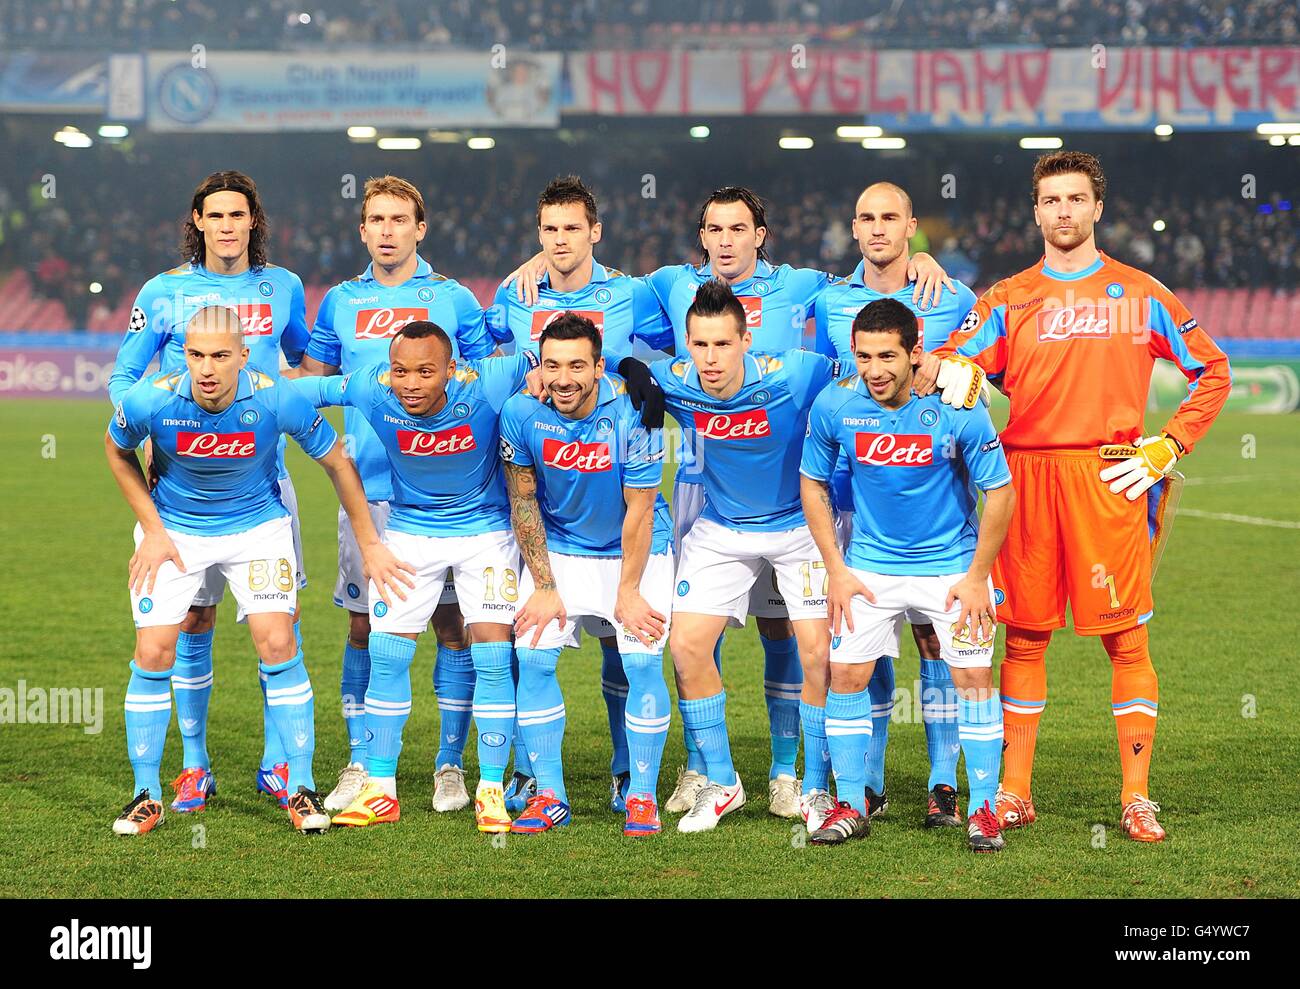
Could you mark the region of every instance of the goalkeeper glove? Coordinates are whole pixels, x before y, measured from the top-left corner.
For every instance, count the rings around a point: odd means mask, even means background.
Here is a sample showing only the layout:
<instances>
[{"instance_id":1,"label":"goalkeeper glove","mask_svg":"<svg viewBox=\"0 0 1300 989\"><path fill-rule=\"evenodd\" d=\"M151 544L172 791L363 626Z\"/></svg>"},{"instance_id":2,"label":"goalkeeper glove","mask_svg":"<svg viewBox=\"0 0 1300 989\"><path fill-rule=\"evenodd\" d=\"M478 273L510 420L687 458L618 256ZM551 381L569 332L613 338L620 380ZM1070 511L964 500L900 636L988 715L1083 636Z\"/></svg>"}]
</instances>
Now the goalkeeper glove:
<instances>
[{"instance_id":1,"label":"goalkeeper glove","mask_svg":"<svg viewBox=\"0 0 1300 989\"><path fill-rule=\"evenodd\" d=\"M935 383L941 391L941 401L956 408L972 409L980 401L986 374L975 362L965 358L954 356L941 360Z\"/></svg>"},{"instance_id":2,"label":"goalkeeper glove","mask_svg":"<svg viewBox=\"0 0 1300 989\"><path fill-rule=\"evenodd\" d=\"M664 419L664 394L660 386L654 379L647 365L632 357L625 357L618 366L618 373L625 379L628 396L635 408L640 411L642 425L649 429L658 429L663 427Z\"/></svg>"},{"instance_id":3,"label":"goalkeeper glove","mask_svg":"<svg viewBox=\"0 0 1300 989\"><path fill-rule=\"evenodd\" d=\"M1128 500L1135 501L1173 470L1182 450L1177 441L1165 434L1141 439L1136 445L1122 444L1101 446L1099 453L1102 459L1121 461L1102 470L1099 475L1101 480L1109 483L1110 492L1118 494L1124 491Z\"/></svg>"}]
</instances>

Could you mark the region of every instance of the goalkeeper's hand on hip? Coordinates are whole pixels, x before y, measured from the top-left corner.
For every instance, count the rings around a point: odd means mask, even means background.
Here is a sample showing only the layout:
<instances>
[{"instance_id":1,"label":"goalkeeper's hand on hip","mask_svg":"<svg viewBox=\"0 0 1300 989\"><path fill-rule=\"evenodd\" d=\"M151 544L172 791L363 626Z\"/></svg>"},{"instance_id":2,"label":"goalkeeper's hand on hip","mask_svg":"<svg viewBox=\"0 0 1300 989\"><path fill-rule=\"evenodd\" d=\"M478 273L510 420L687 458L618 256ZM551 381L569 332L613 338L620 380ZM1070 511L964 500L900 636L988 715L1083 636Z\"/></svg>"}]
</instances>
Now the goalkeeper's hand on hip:
<instances>
[{"instance_id":1,"label":"goalkeeper's hand on hip","mask_svg":"<svg viewBox=\"0 0 1300 989\"><path fill-rule=\"evenodd\" d=\"M1101 446L1099 453L1102 459L1119 461L1101 470L1099 478L1108 484L1111 492L1117 494L1124 493L1128 500L1135 501L1173 470L1183 449L1177 441L1165 434L1140 439L1136 444L1117 444Z\"/></svg>"}]
</instances>

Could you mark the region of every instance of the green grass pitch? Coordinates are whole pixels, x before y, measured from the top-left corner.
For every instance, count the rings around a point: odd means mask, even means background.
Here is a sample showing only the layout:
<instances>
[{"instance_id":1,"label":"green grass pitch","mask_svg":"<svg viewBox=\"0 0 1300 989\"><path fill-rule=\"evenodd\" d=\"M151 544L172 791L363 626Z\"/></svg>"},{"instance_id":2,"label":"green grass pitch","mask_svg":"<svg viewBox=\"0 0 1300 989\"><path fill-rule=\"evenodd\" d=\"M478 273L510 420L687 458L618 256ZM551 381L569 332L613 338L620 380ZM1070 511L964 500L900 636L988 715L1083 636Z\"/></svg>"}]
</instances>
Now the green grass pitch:
<instances>
[{"instance_id":1,"label":"green grass pitch","mask_svg":"<svg viewBox=\"0 0 1300 989\"><path fill-rule=\"evenodd\" d=\"M1157 581L1152 643L1162 694L1152 789L1171 837L1154 848L1126 841L1118 827L1118 758L1109 698L1110 670L1099 642L1058 632L1049 654L1050 699L1040 735L1036 773L1037 825L1009 835L1004 855L973 856L959 831L927 832L921 827L927 770L922 725L916 717L893 723L887 769L892 808L866 841L835 849L806 846L792 823L766 814L767 737L760 650L753 627L728 637L724 664L733 749L752 802L709 835L678 835L672 825L655 839L627 840L607 804L609 746L595 643L562 657L561 676L569 714L566 759L575 817L567 832L494 841L475 832L471 811L439 816L430 809L437 714L431 689L432 635L422 642L412 672L416 700L401 765L402 820L398 825L304 837L292 832L285 814L252 788L263 735L254 655L228 595L219 615L209 741L220 792L203 815L173 815L145 840L116 837L108 825L131 794L121 708L133 638L125 584L132 520L106 469L102 448L106 403L13 400L0 405L2 462L0 687L103 687L103 731L93 735L71 724L0 724L0 895L11 897L536 896L1066 897L1295 896L1300 892L1292 813L1300 718L1294 590L1300 585L1300 437L1296 417L1224 415L1184 468L1191 482ZM346 620L332 604L336 507L326 477L291 445L291 467L300 496L310 585L304 593L303 635L317 700L317 781L326 792L346 753L337 690ZM665 799L683 755L680 722L675 712L659 793ZM910 641L897 665L899 687L911 688L918 671ZM164 783L181 767L174 719L164 763ZM1214 518L1218 513L1291 522L1283 528Z\"/></svg>"}]
</instances>

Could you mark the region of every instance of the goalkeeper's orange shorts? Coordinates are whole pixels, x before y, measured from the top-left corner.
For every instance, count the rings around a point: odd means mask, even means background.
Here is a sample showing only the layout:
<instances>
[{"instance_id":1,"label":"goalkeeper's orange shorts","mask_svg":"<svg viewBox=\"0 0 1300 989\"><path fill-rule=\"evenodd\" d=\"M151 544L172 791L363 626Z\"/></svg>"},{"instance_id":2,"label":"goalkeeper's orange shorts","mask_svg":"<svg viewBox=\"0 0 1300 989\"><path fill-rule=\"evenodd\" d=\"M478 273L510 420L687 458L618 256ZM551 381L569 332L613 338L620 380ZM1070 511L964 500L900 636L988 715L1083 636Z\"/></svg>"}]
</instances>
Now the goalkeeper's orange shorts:
<instances>
[{"instance_id":1,"label":"goalkeeper's orange shorts","mask_svg":"<svg viewBox=\"0 0 1300 989\"><path fill-rule=\"evenodd\" d=\"M1149 527L1147 497L1130 501L1122 494L1113 494L1098 475L1111 461L1102 461L1095 450L1010 451L1006 453L1017 500L1008 535L992 570L997 620L1023 629L1045 631L1065 627L1068 600L1077 633L1089 636L1125 630L1148 620L1152 612L1151 576L1153 535Z\"/></svg>"}]
</instances>

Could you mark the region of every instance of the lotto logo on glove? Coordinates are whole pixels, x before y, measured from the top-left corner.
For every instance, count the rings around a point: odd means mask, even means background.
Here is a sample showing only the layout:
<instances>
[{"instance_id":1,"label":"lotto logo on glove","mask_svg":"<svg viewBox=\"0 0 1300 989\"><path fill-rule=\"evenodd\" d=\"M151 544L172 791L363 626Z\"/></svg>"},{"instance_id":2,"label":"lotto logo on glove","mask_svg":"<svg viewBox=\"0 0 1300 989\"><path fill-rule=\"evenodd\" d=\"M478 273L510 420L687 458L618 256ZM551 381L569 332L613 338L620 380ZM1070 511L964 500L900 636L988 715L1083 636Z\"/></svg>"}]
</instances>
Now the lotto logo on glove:
<instances>
[{"instance_id":1,"label":"lotto logo on glove","mask_svg":"<svg viewBox=\"0 0 1300 989\"><path fill-rule=\"evenodd\" d=\"M1101 470L1099 477L1104 482L1108 482L1110 491L1116 494L1123 492L1129 501L1135 501L1175 468L1179 454L1179 448L1175 441L1166 435L1143 438L1135 445L1124 444L1108 445L1100 448L1099 454L1103 460L1119 460L1120 462Z\"/></svg>"},{"instance_id":2,"label":"lotto logo on glove","mask_svg":"<svg viewBox=\"0 0 1300 989\"><path fill-rule=\"evenodd\" d=\"M965 358L954 356L941 361L935 382L943 402L956 408L972 409L980 401L986 373L975 363Z\"/></svg>"}]
</instances>

